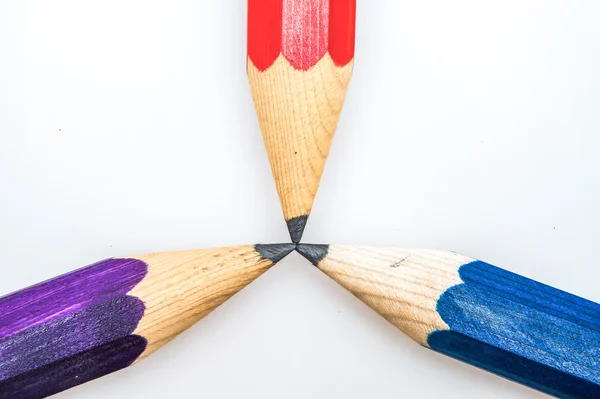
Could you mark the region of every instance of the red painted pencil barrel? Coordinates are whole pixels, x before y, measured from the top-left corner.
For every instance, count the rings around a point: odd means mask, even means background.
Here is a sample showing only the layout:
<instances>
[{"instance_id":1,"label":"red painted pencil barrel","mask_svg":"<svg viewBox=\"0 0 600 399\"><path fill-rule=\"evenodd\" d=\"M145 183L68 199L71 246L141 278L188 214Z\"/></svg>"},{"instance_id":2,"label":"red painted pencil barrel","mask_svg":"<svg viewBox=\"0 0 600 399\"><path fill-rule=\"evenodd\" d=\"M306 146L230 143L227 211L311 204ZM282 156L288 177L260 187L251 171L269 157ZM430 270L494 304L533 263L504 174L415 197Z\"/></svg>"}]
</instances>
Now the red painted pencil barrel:
<instances>
[{"instance_id":1,"label":"red painted pencil barrel","mask_svg":"<svg viewBox=\"0 0 600 399\"><path fill-rule=\"evenodd\" d=\"M328 52L335 64L339 66L347 65L354 57L356 0L248 0L248 55L255 67L262 71L268 69L281 54L298 70L308 70L313 66Z\"/></svg>"}]
</instances>

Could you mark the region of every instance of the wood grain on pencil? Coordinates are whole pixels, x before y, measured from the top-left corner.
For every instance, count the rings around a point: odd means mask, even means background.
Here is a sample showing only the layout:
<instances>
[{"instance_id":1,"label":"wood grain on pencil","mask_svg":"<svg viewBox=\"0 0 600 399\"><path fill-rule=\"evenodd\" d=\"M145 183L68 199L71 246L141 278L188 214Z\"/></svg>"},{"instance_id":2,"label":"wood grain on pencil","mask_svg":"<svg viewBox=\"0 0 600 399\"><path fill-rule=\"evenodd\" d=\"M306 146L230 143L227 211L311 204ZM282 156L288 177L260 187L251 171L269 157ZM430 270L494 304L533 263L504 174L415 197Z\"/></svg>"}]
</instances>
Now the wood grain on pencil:
<instances>
[{"instance_id":1,"label":"wood grain on pencil","mask_svg":"<svg viewBox=\"0 0 600 399\"><path fill-rule=\"evenodd\" d=\"M258 117L284 215L293 243L300 240L317 191L334 134L341 112L353 67L355 19L355 0L248 0L248 50L247 71Z\"/></svg>"},{"instance_id":2,"label":"wood grain on pencil","mask_svg":"<svg viewBox=\"0 0 600 399\"><path fill-rule=\"evenodd\" d=\"M267 270L295 247L290 244L275 244L160 253L123 258L108 259L4 297L0 299L0 397L20 399L42 398L129 366L151 354L212 311Z\"/></svg>"},{"instance_id":3,"label":"wood grain on pencil","mask_svg":"<svg viewBox=\"0 0 600 399\"><path fill-rule=\"evenodd\" d=\"M421 345L547 393L563 398L600 398L600 305L477 260L451 252L444 251L300 244L297 250L326 274Z\"/></svg>"}]
</instances>

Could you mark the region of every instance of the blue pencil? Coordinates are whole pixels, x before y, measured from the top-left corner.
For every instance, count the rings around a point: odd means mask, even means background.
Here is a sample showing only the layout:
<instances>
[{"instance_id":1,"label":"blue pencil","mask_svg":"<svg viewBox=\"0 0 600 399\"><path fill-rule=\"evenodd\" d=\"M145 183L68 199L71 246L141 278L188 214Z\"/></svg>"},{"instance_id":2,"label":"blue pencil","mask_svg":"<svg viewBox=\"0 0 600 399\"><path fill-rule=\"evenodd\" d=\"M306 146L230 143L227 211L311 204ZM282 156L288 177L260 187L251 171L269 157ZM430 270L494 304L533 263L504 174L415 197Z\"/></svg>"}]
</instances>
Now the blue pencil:
<instances>
[{"instance_id":1,"label":"blue pencil","mask_svg":"<svg viewBox=\"0 0 600 399\"><path fill-rule=\"evenodd\" d=\"M428 348L544 392L562 398L600 398L600 305L477 260L451 252L427 250L300 244L296 249L322 271L392 323L418 343Z\"/></svg>"}]
</instances>

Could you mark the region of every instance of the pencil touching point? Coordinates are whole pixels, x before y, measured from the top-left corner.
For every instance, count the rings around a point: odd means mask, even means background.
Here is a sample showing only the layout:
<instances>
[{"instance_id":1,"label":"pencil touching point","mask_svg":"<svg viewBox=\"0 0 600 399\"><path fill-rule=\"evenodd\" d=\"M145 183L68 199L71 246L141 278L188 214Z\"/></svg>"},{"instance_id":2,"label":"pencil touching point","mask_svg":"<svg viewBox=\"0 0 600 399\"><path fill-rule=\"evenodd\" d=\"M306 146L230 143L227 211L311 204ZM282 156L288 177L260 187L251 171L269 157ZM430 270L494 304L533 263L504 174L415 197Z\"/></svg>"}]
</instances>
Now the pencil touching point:
<instances>
[{"instance_id":1,"label":"pencil touching point","mask_svg":"<svg viewBox=\"0 0 600 399\"><path fill-rule=\"evenodd\" d=\"M308 219L308 215L302 216L296 217L291 219L286 222L291 239L293 243L298 244L301 239Z\"/></svg>"},{"instance_id":2,"label":"pencil touching point","mask_svg":"<svg viewBox=\"0 0 600 399\"><path fill-rule=\"evenodd\" d=\"M302 255L305 258L310 261L313 265L318 266L319 262L325 258L329 250L329 245L305 244L298 244L296 247L296 251Z\"/></svg>"}]
</instances>

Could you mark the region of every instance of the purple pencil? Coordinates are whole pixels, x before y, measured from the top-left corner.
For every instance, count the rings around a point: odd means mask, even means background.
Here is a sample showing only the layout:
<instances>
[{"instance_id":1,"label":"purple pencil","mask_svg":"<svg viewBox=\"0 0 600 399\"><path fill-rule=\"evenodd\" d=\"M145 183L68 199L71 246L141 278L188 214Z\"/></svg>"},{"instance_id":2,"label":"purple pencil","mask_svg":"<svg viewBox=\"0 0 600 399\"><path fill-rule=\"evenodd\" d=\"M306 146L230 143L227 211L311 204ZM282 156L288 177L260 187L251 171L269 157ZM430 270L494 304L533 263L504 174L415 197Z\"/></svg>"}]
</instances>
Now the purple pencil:
<instances>
[{"instance_id":1,"label":"purple pencil","mask_svg":"<svg viewBox=\"0 0 600 399\"><path fill-rule=\"evenodd\" d=\"M170 252L104 260L81 269L0 298L0 398L23 399L43 398L129 366L148 356L205 316L255 279L295 248L290 244L275 244L231 247L190 251Z\"/></svg>"}]
</instances>

